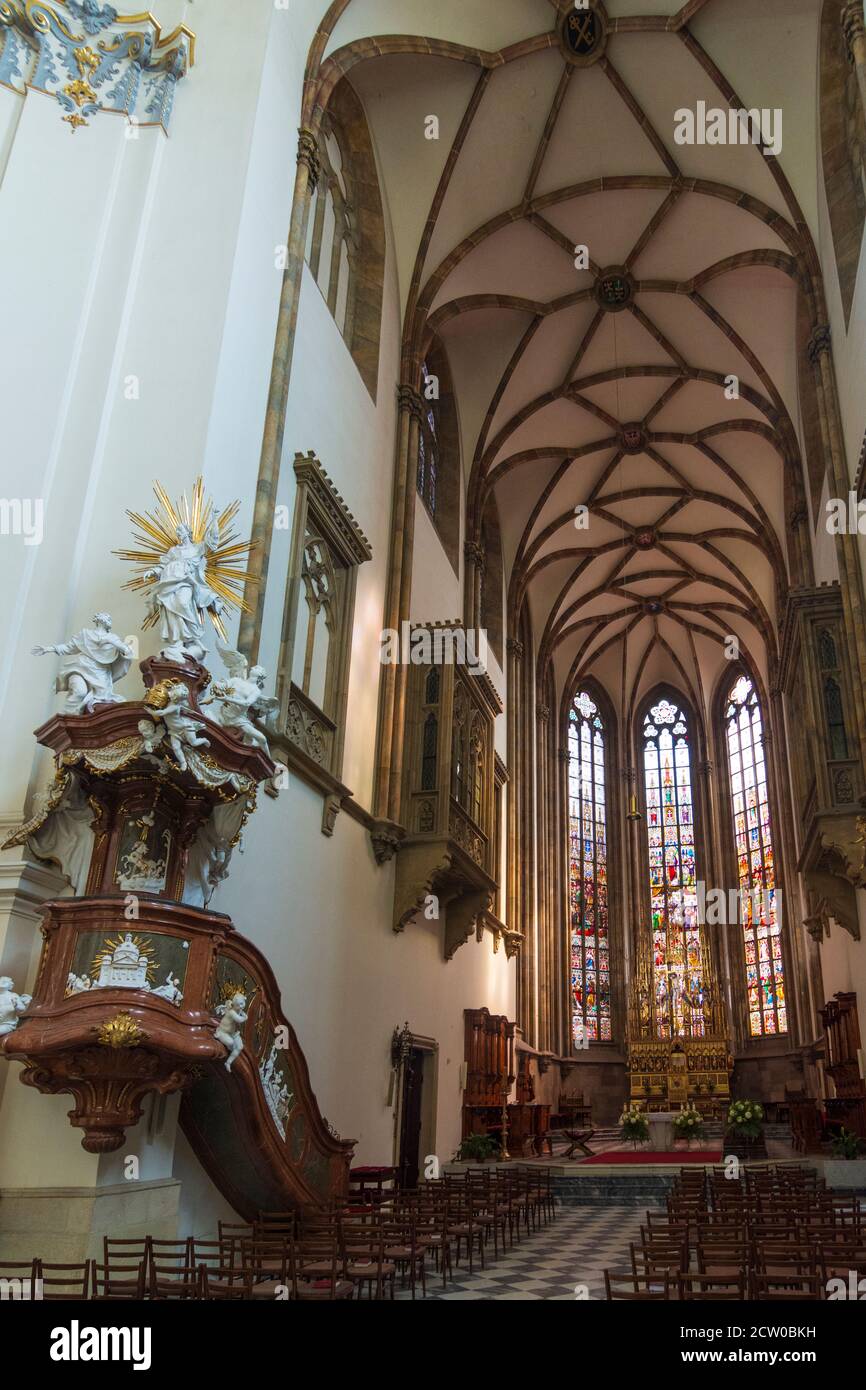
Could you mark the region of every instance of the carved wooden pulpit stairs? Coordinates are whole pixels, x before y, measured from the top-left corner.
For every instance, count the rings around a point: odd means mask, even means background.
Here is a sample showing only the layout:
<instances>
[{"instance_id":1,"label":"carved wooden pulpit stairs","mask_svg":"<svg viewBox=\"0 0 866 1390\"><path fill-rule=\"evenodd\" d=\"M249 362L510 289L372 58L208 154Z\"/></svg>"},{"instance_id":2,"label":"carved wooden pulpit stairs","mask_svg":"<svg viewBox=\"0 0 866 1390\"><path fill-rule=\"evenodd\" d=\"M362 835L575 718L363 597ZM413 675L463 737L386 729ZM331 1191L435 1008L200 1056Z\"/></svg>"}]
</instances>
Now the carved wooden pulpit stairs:
<instances>
[{"instance_id":1,"label":"carved wooden pulpit stairs","mask_svg":"<svg viewBox=\"0 0 866 1390\"><path fill-rule=\"evenodd\" d=\"M263 749L249 746L203 713L198 701L211 679L203 666L154 658L141 663L146 689L143 701L96 706L90 714L54 716L35 735L55 756L55 781L41 810L9 839L44 858L54 858L66 826L77 823L90 857L78 880L82 895L50 902L44 907L43 949L32 1001L15 1029L0 1041L5 1057L24 1063L21 1080L46 1094L67 1093L75 1097L70 1122L83 1131L82 1146L94 1153L116 1150L139 1119L147 1094L182 1091L181 1124L212 1181L242 1217L301 1203L324 1203L346 1193L353 1143L340 1140L319 1112L300 1045L281 1009L279 989L267 960L253 943L239 934L228 917L205 907L251 812L259 785L273 780L277 768ZM174 748L162 717L181 682L186 691L184 702L195 722L191 741ZM216 1034L233 999L246 1019L239 1028L243 1046L228 1070L229 1050Z\"/></svg>"}]
</instances>

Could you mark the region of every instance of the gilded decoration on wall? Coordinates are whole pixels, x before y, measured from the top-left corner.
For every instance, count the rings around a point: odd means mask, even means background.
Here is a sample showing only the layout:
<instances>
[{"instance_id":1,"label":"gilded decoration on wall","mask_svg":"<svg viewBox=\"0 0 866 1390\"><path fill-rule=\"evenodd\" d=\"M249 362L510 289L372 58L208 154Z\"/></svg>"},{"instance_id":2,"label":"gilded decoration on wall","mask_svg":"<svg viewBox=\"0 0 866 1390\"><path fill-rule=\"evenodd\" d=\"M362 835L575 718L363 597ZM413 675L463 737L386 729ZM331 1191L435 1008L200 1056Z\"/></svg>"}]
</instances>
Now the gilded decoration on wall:
<instances>
[{"instance_id":1,"label":"gilded decoration on wall","mask_svg":"<svg viewBox=\"0 0 866 1390\"><path fill-rule=\"evenodd\" d=\"M125 16L98 0L0 0L0 83L22 94L31 89L56 97L72 133L89 125L89 117L103 110L125 115L132 125L158 125L167 133L178 83L194 64L195 34L183 23L164 36L157 20L148 12Z\"/></svg>"},{"instance_id":2,"label":"gilded decoration on wall","mask_svg":"<svg viewBox=\"0 0 866 1390\"><path fill-rule=\"evenodd\" d=\"M97 1032L97 1040L100 1046L116 1049L134 1048L144 1039L145 1035L143 1031L132 1016L126 1013L120 1013L100 1026Z\"/></svg>"}]
</instances>

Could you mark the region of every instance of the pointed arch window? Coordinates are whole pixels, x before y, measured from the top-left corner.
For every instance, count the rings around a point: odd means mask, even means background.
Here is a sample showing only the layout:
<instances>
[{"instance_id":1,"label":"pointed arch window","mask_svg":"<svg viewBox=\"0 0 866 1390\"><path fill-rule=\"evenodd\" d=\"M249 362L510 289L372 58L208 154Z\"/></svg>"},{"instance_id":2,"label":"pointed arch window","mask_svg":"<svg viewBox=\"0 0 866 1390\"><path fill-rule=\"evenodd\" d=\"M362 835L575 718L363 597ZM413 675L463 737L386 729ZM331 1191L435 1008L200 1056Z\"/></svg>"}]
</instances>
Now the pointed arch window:
<instances>
[{"instance_id":1,"label":"pointed arch window","mask_svg":"<svg viewBox=\"0 0 866 1390\"><path fill-rule=\"evenodd\" d=\"M576 695L569 711L568 741L569 849L569 885L572 1027L574 1047L581 1047L585 1041L610 1041L611 1035L610 945L608 907L605 728L597 705L585 690Z\"/></svg>"},{"instance_id":2,"label":"pointed arch window","mask_svg":"<svg viewBox=\"0 0 866 1390\"><path fill-rule=\"evenodd\" d=\"M644 770L650 879L654 995L658 1037L703 1036L705 1032L702 946L697 909L693 796L691 774L691 739L687 716L677 704L663 698L649 709L643 721Z\"/></svg>"},{"instance_id":3,"label":"pointed arch window","mask_svg":"<svg viewBox=\"0 0 866 1390\"><path fill-rule=\"evenodd\" d=\"M787 1014L771 823L760 702L752 681L742 674L728 693L724 716L728 755L732 809L740 899L740 917L744 936L745 972L750 1034L754 1037L787 1033Z\"/></svg>"}]
</instances>

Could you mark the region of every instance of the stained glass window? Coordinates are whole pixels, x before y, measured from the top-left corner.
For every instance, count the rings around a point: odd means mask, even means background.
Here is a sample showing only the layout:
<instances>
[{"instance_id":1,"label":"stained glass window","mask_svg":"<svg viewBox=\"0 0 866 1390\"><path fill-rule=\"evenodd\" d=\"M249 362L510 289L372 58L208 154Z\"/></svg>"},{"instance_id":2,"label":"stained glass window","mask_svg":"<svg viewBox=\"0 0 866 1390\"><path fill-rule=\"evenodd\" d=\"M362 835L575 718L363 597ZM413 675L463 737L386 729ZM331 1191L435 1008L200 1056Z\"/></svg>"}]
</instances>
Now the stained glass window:
<instances>
[{"instance_id":1,"label":"stained glass window","mask_svg":"<svg viewBox=\"0 0 866 1390\"><path fill-rule=\"evenodd\" d=\"M729 693L725 717L740 898L740 915L744 936L745 966L750 1032L754 1037L788 1032L781 941L760 704L751 679L741 675Z\"/></svg>"},{"instance_id":2,"label":"stained glass window","mask_svg":"<svg viewBox=\"0 0 866 1390\"><path fill-rule=\"evenodd\" d=\"M705 1030L701 936L698 927L690 734L685 713L676 705L664 698L649 710L643 722L645 784L653 946L653 981L658 1037L703 1036Z\"/></svg>"},{"instance_id":3,"label":"stained glass window","mask_svg":"<svg viewBox=\"0 0 866 1390\"><path fill-rule=\"evenodd\" d=\"M439 459L439 439L438 398L427 401L425 391L425 404L419 432L416 486L434 519L437 511L437 494ZM425 388L431 377L425 362L422 367L422 384Z\"/></svg>"},{"instance_id":4,"label":"stained glass window","mask_svg":"<svg viewBox=\"0 0 866 1390\"><path fill-rule=\"evenodd\" d=\"M569 714L569 893L571 932L571 972L572 1034L575 1047L582 1047L584 1040L607 1041L611 1039L610 949L608 907L605 763L605 728L597 706L585 691L574 698Z\"/></svg>"}]
</instances>

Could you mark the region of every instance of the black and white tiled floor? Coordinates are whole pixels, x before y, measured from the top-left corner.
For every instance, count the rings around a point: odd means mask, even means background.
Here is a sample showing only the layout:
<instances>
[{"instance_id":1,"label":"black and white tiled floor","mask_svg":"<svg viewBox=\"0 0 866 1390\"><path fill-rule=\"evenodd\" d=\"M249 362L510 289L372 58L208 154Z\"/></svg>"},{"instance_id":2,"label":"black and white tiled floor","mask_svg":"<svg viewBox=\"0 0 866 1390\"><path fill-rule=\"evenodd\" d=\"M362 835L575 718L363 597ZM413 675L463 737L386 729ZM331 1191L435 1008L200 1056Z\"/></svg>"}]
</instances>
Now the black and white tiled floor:
<instances>
[{"instance_id":1,"label":"black and white tiled floor","mask_svg":"<svg viewBox=\"0 0 866 1390\"><path fill-rule=\"evenodd\" d=\"M559 1206L554 1220L520 1241L494 1261L491 1247L487 1268L482 1271L476 1259L474 1273L470 1275L465 1258L444 1290L436 1271L428 1271L428 1298L446 1301L509 1300L575 1300L577 1286L585 1286L590 1300L604 1299L603 1269L624 1273L629 1270L629 1242L640 1243L640 1228L646 1213L633 1207L610 1206L600 1210ZM405 1299L411 1295L397 1288L396 1298Z\"/></svg>"}]
</instances>

